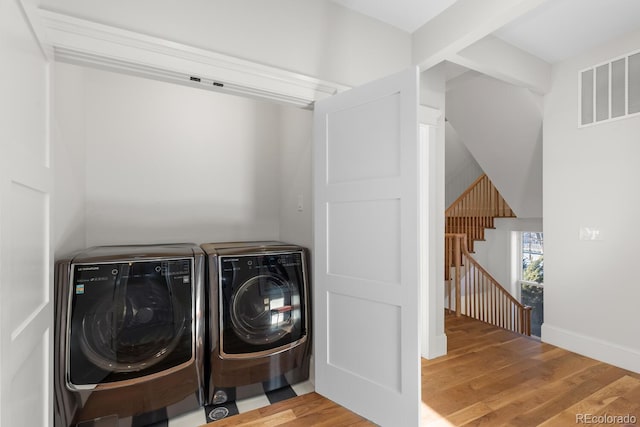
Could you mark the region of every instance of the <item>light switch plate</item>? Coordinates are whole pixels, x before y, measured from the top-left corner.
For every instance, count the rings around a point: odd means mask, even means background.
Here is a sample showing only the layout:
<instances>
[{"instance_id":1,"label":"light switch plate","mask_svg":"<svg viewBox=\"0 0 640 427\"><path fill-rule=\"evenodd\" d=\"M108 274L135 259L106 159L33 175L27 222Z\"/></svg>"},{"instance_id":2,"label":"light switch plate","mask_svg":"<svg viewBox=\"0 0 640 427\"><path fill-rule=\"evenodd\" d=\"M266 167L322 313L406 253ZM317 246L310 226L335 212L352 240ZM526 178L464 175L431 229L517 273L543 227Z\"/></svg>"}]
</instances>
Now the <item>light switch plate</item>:
<instances>
[{"instance_id":1,"label":"light switch plate","mask_svg":"<svg viewBox=\"0 0 640 427\"><path fill-rule=\"evenodd\" d=\"M591 241L602 240L602 234L600 229L596 227L589 227L583 226L585 227L580 227L579 238L581 240L587 241Z\"/></svg>"}]
</instances>

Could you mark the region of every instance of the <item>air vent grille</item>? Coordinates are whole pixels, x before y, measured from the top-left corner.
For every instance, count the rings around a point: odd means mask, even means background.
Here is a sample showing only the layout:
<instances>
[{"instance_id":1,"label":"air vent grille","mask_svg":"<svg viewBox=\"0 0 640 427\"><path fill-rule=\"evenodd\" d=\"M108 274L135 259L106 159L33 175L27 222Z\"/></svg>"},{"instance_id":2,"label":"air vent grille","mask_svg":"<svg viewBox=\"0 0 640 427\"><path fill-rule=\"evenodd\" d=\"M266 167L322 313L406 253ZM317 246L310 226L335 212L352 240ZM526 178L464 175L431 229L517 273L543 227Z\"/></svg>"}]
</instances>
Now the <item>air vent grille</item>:
<instances>
[{"instance_id":1,"label":"air vent grille","mask_svg":"<svg viewBox=\"0 0 640 427\"><path fill-rule=\"evenodd\" d=\"M579 72L579 93L580 99L579 126L587 126L640 114L640 50L591 67Z\"/></svg>"}]
</instances>

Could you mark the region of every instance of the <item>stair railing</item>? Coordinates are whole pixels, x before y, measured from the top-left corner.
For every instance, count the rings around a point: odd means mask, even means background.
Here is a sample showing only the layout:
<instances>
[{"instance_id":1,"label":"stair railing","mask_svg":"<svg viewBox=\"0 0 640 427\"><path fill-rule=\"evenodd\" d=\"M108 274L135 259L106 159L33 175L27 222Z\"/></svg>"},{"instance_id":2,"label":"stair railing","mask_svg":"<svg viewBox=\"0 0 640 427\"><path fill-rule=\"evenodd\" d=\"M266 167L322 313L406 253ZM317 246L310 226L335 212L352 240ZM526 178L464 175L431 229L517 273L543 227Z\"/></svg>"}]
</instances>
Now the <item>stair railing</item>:
<instances>
[{"instance_id":1,"label":"stair railing","mask_svg":"<svg viewBox=\"0 0 640 427\"><path fill-rule=\"evenodd\" d=\"M454 234L463 233L467 235L467 248L473 253L475 240L484 240L484 229L494 227L494 217L515 217L515 214L490 180L487 175L483 174L464 192L457 198L445 212L446 221L445 232Z\"/></svg>"},{"instance_id":2,"label":"stair railing","mask_svg":"<svg viewBox=\"0 0 640 427\"><path fill-rule=\"evenodd\" d=\"M531 335L531 307L525 306L518 301L487 272L470 254L466 245L467 239L465 234L450 234L445 234L445 298L449 300L446 305L450 313L455 311L457 316L463 315L515 332L526 335Z\"/></svg>"}]
</instances>

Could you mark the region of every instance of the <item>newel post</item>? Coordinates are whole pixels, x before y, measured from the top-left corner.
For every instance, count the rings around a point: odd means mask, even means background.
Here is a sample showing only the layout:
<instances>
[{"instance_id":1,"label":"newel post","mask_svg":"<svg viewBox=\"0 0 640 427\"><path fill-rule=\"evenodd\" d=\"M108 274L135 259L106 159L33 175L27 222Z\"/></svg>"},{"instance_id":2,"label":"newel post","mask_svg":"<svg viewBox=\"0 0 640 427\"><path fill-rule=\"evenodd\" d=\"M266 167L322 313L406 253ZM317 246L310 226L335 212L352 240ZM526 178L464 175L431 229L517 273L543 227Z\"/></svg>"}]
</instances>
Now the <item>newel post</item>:
<instances>
[{"instance_id":1,"label":"newel post","mask_svg":"<svg viewBox=\"0 0 640 427\"><path fill-rule=\"evenodd\" d=\"M531 325L532 311L532 307L530 306L526 306L524 307L525 321L525 332L524 332L527 336L531 336Z\"/></svg>"}]
</instances>

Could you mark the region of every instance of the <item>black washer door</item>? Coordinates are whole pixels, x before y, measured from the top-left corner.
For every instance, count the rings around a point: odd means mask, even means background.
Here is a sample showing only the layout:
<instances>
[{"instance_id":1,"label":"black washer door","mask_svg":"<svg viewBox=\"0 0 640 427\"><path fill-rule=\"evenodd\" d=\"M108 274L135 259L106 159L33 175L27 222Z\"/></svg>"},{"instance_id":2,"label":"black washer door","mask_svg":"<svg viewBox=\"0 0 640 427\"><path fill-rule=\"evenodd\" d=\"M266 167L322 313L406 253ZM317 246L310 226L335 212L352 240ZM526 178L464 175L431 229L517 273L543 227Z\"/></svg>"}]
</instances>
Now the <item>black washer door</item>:
<instances>
[{"instance_id":1,"label":"black washer door","mask_svg":"<svg viewBox=\"0 0 640 427\"><path fill-rule=\"evenodd\" d=\"M299 317L300 297L297 286L294 286L279 275L273 274L266 274L253 277L242 284L232 295L230 317L235 331L239 338L250 344L267 344L276 342L291 331L297 317Z\"/></svg>"},{"instance_id":2,"label":"black washer door","mask_svg":"<svg viewBox=\"0 0 640 427\"><path fill-rule=\"evenodd\" d=\"M181 259L123 263L116 263L85 265L75 265L72 293L72 306L69 354L69 382L76 386L96 384L134 378L157 372L187 361L191 358L192 336L192 322L191 261Z\"/></svg>"},{"instance_id":3,"label":"black washer door","mask_svg":"<svg viewBox=\"0 0 640 427\"><path fill-rule=\"evenodd\" d=\"M295 253L260 255L256 256L220 257L220 287L222 318L221 329L222 352L228 355L249 354L274 349L297 341L306 335L305 302L305 274L302 253Z\"/></svg>"}]
</instances>

